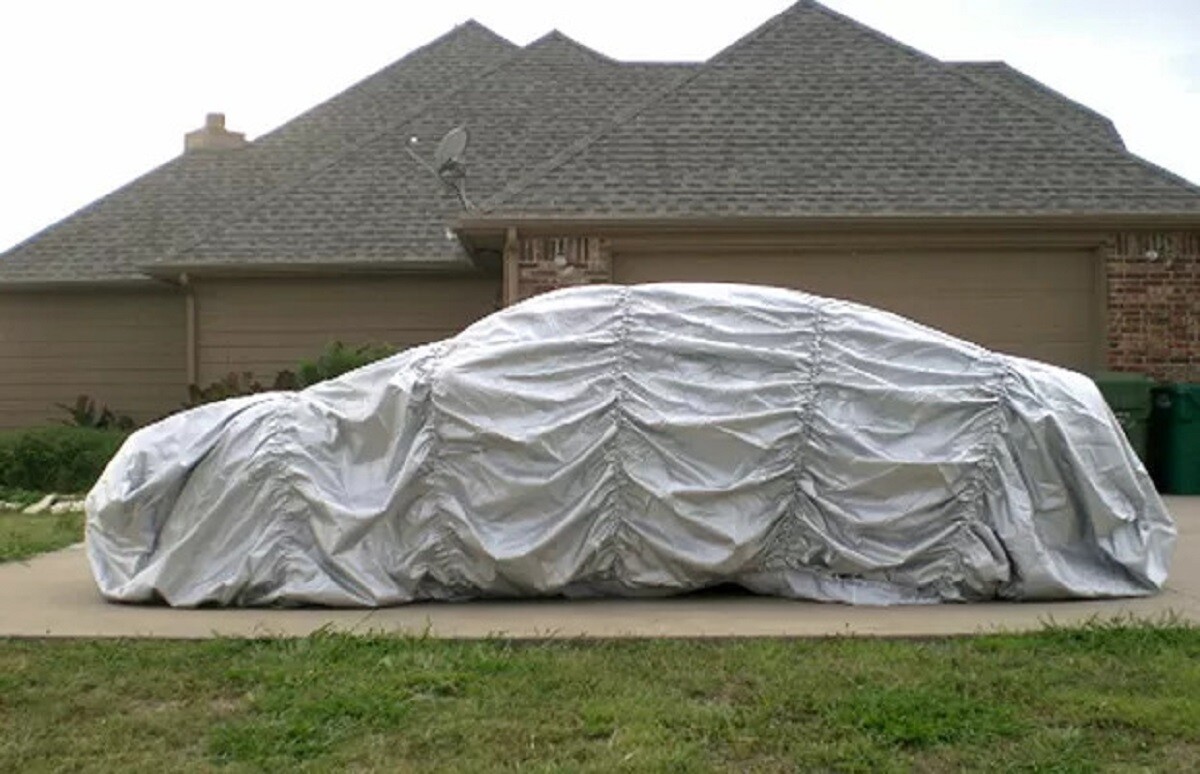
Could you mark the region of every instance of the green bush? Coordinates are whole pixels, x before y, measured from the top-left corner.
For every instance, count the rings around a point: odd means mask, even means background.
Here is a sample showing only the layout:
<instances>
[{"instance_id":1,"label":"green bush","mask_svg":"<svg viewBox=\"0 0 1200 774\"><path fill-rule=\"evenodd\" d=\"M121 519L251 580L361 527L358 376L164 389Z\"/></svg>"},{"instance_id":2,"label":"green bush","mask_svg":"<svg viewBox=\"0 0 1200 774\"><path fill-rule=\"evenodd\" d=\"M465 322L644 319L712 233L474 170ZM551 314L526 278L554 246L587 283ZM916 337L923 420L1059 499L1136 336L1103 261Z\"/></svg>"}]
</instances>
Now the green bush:
<instances>
[{"instance_id":1,"label":"green bush","mask_svg":"<svg viewBox=\"0 0 1200 774\"><path fill-rule=\"evenodd\" d=\"M0 486L43 492L75 493L89 490L129 434L122 431L62 426L51 426L21 430L0 432Z\"/></svg>"},{"instance_id":2,"label":"green bush","mask_svg":"<svg viewBox=\"0 0 1200 774\"><path fill-rule=\"evenodd\" d=\"M55 404L70 415L70 420L62 423L68 426L99 429L104 430L117 430L130 431L135 429L135 422L130 416L117 414L108 407L102 405L98 408L95 400L90 398L86 395L79 395L73 405L61 404Z\"/></svg>"},{"instance_id":3,"label":"green bush","mask_svg":"<svg viewBox=\"0 0 1200 774\"><path fill-rule=\"evenodd\" d=\"M335 341L327 346L324 352L315 360L301 362L298 371L300 386L306 387L341 375L395 354L397 350L392 345L384 344L370 343L351 348L339 341Z\"/></svg>"},{"instance_id":4,"label":"green bush","mask_svg":"<svg viewBox=\"0 0 1200 774\"><path fill-rule=\"evenodd\" d=\"M397 349L389 344L368 343L351 348L338 340L328 345L316 359L301 361L297 373L286 369L277 373L270 384L260 382L252 372L231 372L223 378L204 387L194 384L189 386L189 399L182 408L191 408L212 402L269 391L288 391L300 389L338 376L395 354ZM81 397L81 407L85 412L88 407Z\"/></svg>"},{"instance_id":5,"label":"green bush","mask_svg":"<svg viewBox=\"0 0 1200 774\"><path fill-rule=\"evenodd\" d=\"M189 386L189 400L183 408L191 408L213 402L269 391L288 391L297 389L299 385L296 376L293 372L285 370L277 373L271 385L265 385L255 379L251 372L231 372L224 378L204 387L193 384Z\"/></svg>"},{"instance_id":6,"label":"green bush","mask_svg":"<svg viewBox=\"0 0 1200 774\"><path fill-rule=\"evenodd\" d=\"M5 502L22 506L26 506L35 503L43 497L43 493L14 487L0 486L0 502Z\"/></svg>"}]
</instances>

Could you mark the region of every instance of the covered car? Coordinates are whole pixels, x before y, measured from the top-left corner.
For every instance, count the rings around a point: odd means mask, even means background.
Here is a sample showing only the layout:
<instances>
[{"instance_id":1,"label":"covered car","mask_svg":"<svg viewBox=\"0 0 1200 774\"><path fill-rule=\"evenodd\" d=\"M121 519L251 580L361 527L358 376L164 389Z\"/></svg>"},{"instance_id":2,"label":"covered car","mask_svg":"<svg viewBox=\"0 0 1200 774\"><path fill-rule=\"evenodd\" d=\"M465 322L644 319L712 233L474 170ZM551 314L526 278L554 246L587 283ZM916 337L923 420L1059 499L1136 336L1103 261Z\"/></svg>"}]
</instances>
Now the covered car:
<instances>
[{"instance_id":1,"label":"covered car","mask_svg":"<svg viewBox=\"0 0 1200 774\"><path fill-rule=\"evenodd\" d=\"M495 313L450 339L415 348L299 392L254 395L188 410L134 433L87 497L87 552L99 590L110 600L175 604L385 606L429 599L538 596L665 595L731 583L768 595L867 604L1117 597L1151 594L1163 586L1176 531L1171 519L1095 385L1083 374L989 351L895 315L856 304L777 288L719 284L581 287L549 293Z\"/></svg>"}]
</instances>

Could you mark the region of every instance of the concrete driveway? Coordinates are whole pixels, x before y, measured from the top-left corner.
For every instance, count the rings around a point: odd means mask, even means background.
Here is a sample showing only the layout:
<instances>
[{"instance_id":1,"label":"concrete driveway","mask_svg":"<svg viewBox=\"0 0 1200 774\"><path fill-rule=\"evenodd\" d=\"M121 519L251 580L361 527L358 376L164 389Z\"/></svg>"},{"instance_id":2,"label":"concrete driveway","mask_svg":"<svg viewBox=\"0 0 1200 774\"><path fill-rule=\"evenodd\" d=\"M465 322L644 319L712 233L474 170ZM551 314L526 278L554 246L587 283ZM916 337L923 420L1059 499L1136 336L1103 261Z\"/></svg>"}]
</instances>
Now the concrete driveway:
<instances>
[{"instance_id":1,"label":"concrete driveway","mask_svg":"<svg viewBox=\"0 0 1200 774\"><path fill-rule=\"evenodd\" d=\"M288 610L201 609L191 610L109 604L98 597L81 545L21 563L0 564L0 637L130 637L203 638L215 636L304 636L319 629L416 634L452 638L510 637L514 638L827 636L845 634L876 636L936 636L1039 629L1049 622L1072 623L1123 616L1154 619L1171 615L1200 624L1200 498L1166 498L1178 524L1180 536L1167 591L1154 597L1128 600L1045 603L996 603L889 608L836 605L747 596L701 596L648 600L553 600L419 604L371 611L310 609Z\"/></svg>"}]
</instances>

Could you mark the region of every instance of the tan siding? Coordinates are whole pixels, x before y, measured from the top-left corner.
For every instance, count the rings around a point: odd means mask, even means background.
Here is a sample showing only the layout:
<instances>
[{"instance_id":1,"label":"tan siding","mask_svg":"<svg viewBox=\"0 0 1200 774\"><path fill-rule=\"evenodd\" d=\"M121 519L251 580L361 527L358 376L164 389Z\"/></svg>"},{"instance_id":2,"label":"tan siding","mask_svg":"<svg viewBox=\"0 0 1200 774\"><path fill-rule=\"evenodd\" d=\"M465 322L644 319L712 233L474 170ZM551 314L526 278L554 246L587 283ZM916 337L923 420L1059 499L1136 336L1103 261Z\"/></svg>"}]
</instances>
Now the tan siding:
<instances>
[{"instance_id":1,"label":"tan siding","mask_svg":"<svg viewBox=\"0 0 1200 774\"><path fill-rule=\"evenodd\" d=\"M1098 259L1092 250L973 250L824 252L810 251L728 251L686 254L667 251L621 253L618 248L614 257L614 281L622 283L661 281L722 281L777 285L860 302L892 311L994 349L1085 370L1096 366L1100 328L1096 303Z\"/></svg>"},{"instance_id":2,"label":"tan siding","mask_svg":"<svg viewBox=\"0 0 1200 774\"><path fill-rule=\"evenodd\" d=\"M499 277L466 276L436 277L410 275L379 278L346 278L267 280L258 279L198 281L195 286L198 321L199 381L206 385L232 372L250 371L260 380L270 380L279 369L294 369L300 360L314 357L329 343L338 339L348 344L384 342L403 347L449 337L496 308L500 287Z\"/></svg>"},{"instance_id":3,"label":"tan siding","mask_svg":"<svg viewBox=\"0 0 1200 774\"><path fill-rule=\"evenodd\" d=\"M116 411L146 422L178 407L186 396L183 295L166 290L152 291L0 293L0 428L11 428L59 421L66 416L55 403L71 403L83 393Z\"/></svg>"}]
</instances>

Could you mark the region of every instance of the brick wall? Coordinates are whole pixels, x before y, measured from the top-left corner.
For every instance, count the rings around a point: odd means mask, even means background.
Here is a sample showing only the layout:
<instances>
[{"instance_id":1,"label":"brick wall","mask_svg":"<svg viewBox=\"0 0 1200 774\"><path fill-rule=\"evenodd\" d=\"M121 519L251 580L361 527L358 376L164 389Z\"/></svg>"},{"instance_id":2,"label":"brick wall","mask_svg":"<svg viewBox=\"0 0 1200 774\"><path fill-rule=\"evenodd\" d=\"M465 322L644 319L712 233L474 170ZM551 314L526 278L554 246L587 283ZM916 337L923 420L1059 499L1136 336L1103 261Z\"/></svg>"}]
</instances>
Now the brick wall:
<instances>
[{"instance_id":1,"label":"brick wall","mask_svg":"<svg viewBox=\"0 0 1200 774\"><path fill-rule=\"evenodd\" d=\"M518 237L506 250L505 272L515 272L515 281L505 284L514 289L509 294L508 303L513 303L547 291L576 285L610 283L612 279L611 253L607 240L594 237Z\"/></svg>"},{"instance_id":2,"label":"brick wall","mask_svg":"<svg viewBox=\"0 0 1200 774\"><path fill-rule=\"evenodd\" d=\"M1175 381L1200 381L1200 232L1136 233L1115 234L1106 244L1108 311L1108 366L1114 370L1145 373L1156 378Z\"/></svg>"}]
</instances>

